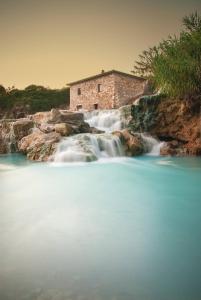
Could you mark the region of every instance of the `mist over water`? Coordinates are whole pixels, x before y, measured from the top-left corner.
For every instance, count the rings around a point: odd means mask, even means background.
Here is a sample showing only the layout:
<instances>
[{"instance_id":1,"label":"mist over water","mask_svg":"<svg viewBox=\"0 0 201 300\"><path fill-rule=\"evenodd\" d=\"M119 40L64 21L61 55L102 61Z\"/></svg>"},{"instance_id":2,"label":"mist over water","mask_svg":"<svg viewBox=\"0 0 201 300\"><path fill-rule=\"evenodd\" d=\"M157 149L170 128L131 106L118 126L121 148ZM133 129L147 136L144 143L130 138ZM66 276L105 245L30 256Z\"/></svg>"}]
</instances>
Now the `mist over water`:
<instances>
[{"instance_id":1,"label":"mist over water","mask_svg":"<svg viewBox=\"0 0 201 300\"><path fill-rule=\"evenodd\" d=\"M80 164L62 164L58 166L45 163L30 163L20 155L0 156L0 188L1 192L0 209L0 299L11 300L15 299L26 300L62 299L81 300L129 300L133 299L148 300L200 300L201 296L200 280L201 276L201 197L201 158L166 158L145 156L135 159L120 157L111 158L104 163L99 161Z\"/></svg>"}]
</instances>

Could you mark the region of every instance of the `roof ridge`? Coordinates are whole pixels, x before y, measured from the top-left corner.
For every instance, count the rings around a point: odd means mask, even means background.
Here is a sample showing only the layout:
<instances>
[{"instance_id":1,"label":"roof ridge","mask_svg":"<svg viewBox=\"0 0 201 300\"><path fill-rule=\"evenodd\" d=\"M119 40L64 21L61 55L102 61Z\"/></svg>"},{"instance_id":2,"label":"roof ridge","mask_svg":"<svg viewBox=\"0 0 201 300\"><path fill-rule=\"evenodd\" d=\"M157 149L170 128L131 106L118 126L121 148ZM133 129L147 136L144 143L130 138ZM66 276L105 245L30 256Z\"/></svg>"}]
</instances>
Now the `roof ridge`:
<instances>
[{"instance_id":1,"label":"roof ridge","mask_svg":"<svg viewBox=\"0 0 201 300\"><path fill-rule=\"evenodd\" d=\"M72 82L68 83L67 85L71 86L72 85L82 83L82 82L92 80L100 77L109 75L113 73L116 73L121 75L131 77L129 78L134 78L140 80L145 80L144 78L133 75L129 73L127 73L113 69L105 72L103 72L99 73L99 74L88 77Z\"/></svg>"}]
</instances>

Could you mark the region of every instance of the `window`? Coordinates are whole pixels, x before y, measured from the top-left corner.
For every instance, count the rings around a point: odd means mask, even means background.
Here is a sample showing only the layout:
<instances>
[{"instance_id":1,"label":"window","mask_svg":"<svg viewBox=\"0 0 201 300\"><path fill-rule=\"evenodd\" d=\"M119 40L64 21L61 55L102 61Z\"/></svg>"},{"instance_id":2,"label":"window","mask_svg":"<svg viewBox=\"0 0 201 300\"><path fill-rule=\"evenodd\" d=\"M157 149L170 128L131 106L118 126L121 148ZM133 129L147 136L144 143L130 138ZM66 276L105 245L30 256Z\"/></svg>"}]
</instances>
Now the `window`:
<instances>
[{"instance_id":1,"label":"window","mask_svg":"<svg viewBox=\"0 0 201 300\"><path fill-rule=\"evenodd\" d=\"M98 103L94 104L94 109L97 110L98 108L98 104L96 104Z\"/></svg>"},{"instance_id":2,"label":"window","mask_svg":"<svg viewBox=\"0 0 201 300\"><path fill-rule=\"evenodd\" d=\"M78 88L77 90L77 94L80 95L81 95L81 88Z\"/></svg>"},{"instance_id":3,"label":"window","mask_svg":"<svg viewBox=\"0 0 201 300\"><path fill-rule=\"evenodd\" d=\"M98 84L98 92L101 92L101 84Z\"/></svg>"},{"instance_id":4,"label":"window","mask_svg":"<svg viewBox=\"0 0 201 300\"><path fill-rule=\"evenodd\" d=\"M78 111L82 109L82 105L77 105L77 109Z\"/></svg>"}]
</instances>

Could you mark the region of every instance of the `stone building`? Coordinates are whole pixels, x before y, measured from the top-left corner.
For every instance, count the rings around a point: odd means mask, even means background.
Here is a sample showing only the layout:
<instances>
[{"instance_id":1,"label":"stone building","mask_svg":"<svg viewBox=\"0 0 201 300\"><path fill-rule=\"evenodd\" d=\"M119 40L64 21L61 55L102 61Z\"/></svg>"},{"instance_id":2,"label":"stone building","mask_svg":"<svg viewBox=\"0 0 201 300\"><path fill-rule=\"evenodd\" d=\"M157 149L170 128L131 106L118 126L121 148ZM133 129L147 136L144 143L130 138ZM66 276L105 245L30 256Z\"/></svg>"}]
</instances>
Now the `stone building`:
<instances>
[{"instance_id":1,"label":"stone building","mask_svg":"<svg viewBox=\"0 0 201 300\"><path fill-rule=\"evenodd\" d=\"M143 94L146 88L146 80L142 78L129 74L121 72L114 70L104 72L103 70L100 74L80 80L75 82L69 83L70 89L70 109L74 111L82 109L86 110L103 109L107 109L118 108L122 106L127 104L139 96Z\"/></svg>"}]
</instances>

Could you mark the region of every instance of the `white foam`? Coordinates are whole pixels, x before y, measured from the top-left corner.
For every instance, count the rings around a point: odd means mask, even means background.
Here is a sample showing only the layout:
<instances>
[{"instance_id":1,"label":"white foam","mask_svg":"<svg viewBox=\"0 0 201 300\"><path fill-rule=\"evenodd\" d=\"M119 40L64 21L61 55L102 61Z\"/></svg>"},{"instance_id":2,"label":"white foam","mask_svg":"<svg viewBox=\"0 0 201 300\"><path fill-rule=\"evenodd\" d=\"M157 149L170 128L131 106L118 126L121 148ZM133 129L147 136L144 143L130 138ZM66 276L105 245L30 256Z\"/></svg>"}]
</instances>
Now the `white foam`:
<instances>
[{"instance_id":1,"label":"white foam","mask_svg":"<svg viewBox=\"0 0 201 300\"><path fill-rule=\"evenodd\" d=\"M160 154L160 150L163 145L164 145L164 142L161 142L156 139L153 137L147 134L141 133L141 136L143 140L144 146L146 150L147 153L145 154L152 156L159 156Z\"/></svg>"},{"instance_id":2,"label":"white foam","mask_svg":"<svg viewBox=\"0 0 201 300\"><path fill-rule=\"evenodd\" d=\"M120 140L117 136L107 133L103 134L80 134L65 138L61 141L54 156L54 162L84 162L97 160L100 158L115 157L122 156L123 152Z\"/></svg>"},{"instance_id":3,"label":"white foam","mask_svg":"<svg viewBox=\"0 0 201 300\"><path fill-rule=\"evenodd\" d=\"M111 110L96 110L89 112L84 112L85 120L91 127L93 127L97 128L106 132L111 132L113 131L122 129L122 123L120 110L115 109Z\"/></svg>"}]
</instances>

